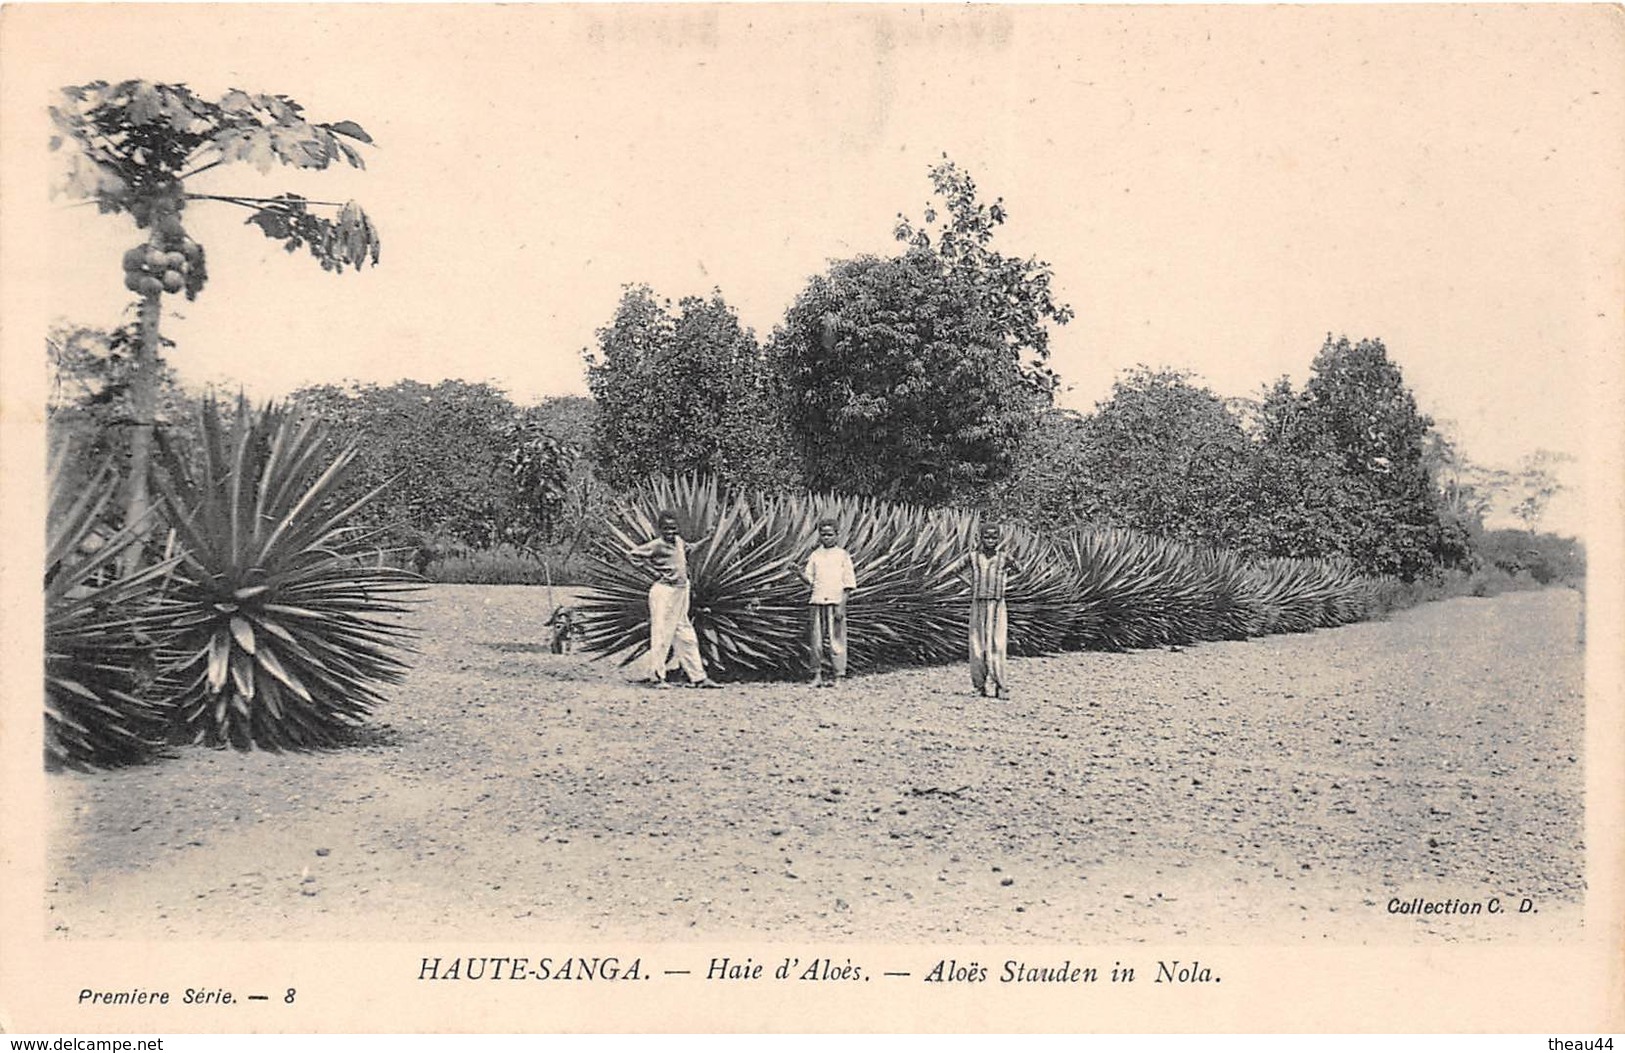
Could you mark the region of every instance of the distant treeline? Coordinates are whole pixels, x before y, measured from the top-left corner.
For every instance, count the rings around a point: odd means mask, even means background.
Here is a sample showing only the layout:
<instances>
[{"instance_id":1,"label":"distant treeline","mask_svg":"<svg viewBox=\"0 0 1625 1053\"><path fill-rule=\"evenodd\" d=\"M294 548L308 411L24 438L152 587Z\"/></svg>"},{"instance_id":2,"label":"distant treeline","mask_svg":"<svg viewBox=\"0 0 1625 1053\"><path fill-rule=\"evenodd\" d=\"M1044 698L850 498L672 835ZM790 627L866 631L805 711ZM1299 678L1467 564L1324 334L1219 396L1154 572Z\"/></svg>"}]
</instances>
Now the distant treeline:
<instances>
[{"instance_id":1,"label":"distant treeline","mask_svg":"<svg viewBox=\"0 0 1625 1053\"><path fill-rule=\"evenodd\" d=\"M1120 528L1187 544L1218 546L1247 558L1341 559L1368 575L1413 581L1489 567L1540 581L1575 578L1584 559L1576 546L1538 535L1539 518L1559 487L1552 454L1533 450L1522 474L1478 470L1419 407L1382 340L1326 335L1300 391L1282 377L1251 399L1222 399L1189 372L1141 366L1125 372L1090 414L1055 407L1059 379L1049 367L1049 327L1067 323L1072 309L1053 297L1048 263L999 253L991 244L1006 215L1002 201L982 202L969 176L946 160L930 171L936 197L919 224L899 218L895 254L841 260L811 278L764 341L742 323L719 291L670 303L643 285L629 286L587 355L590 398L560 398L520 407L493 384L460 381L309 387L292 394L294 406L328 424L334 445L357 444L357 464L336 500L383 488L366 512L383 557L432 575L495 583L577 579L580 551L635 487L652 477L704 473L736 491L835 493L988 514L1044 531ZM59 379L51 426L82 435L87 452L117 452L131 410L125 388L128 333L54 332L50 346ZM157 407L168 442L186 444L192 400L166 376ZM1527 530L1484 533L1483 518L1495 501L1511 508Z\"/></svg>"}]
</instances>

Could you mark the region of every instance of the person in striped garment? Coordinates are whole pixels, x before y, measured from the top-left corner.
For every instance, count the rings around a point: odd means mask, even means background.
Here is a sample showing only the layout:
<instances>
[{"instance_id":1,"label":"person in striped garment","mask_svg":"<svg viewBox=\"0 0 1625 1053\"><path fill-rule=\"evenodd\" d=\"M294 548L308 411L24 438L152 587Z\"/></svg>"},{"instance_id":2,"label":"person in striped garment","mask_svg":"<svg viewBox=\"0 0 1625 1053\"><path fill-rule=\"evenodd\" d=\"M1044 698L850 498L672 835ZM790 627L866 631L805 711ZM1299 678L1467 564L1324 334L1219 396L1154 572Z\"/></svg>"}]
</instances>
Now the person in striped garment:
<instances>
[{"instance_id":1,"label":"person in striped garment","mask_svg":"<svg viewBox=\"0 0 1625 1053\"><path fill-rule=\"evenodd\" d=\"M1002 532L998 525L990 522L982 525L979 532L980 546L962 558L958 565L961 576L966 578L971 588L971 605L969 625L969 663L974 692L986 697L1009 698L1006 668L1008 628L1006 597L1009 575L1021 573L1020 567L1011 555L1001 550Z\"/></svg>"}]
</instances>

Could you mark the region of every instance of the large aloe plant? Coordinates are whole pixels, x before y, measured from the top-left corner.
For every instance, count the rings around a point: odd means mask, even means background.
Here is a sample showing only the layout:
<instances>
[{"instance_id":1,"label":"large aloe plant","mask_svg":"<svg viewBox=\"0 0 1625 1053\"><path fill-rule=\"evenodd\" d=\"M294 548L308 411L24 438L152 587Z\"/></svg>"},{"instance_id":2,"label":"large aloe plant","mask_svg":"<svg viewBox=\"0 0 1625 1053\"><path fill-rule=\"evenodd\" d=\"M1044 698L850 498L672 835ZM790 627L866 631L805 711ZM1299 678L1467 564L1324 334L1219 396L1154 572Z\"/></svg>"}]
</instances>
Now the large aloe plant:
<instances>
[{"instance_id":1,"label":"large aloe plant","mask_svg":"<svg viewBox=\"0 0 1625 1053\"><path fill-rule=\"evenodd\" d=\"M1121 650L1187 642L1206 637L1201 619L1201 576L1189 551L1178 544L1115 530L1098 532L1072 531L1062 541L1077 576L1081 614L1072 637L1077 645L1110 650Z\"/></svg>"},{"instance_id":2,"label":"large aloe plant","mask_svg":"<svg viewBox=\"0 0 1625 1053\"><path fill-rule=\"evenodd\" d=\"M66 468L70 454L66 443L51 452L45 574L45 759L48 767L97 768L143 760L165 742L167 710L142 693L152 668L151 656L162 628L153 607L175 559L161 559L143 564L123 558L141 544L144 523L111 528L106 521L119 491L119 479L110 462L104 462L85 479L72 479ZM127 574L120 569L131 562L139 567Z\"/></svg>"},{"instance_id":3,"label":"large aloe plant","mask_svg":"<svg viewBox=\"0 0 1625 1053\"><path fill-rule=\"evenodd\" d=\"M368 560L367 534L349 522L373 495L343 507L331 499L335 486L356 455L353 445L332 455L319 424L272 405L258 412L241 399L227 422L211 400L201 410L199 448L188 457L171 447L163 449L160 485L165 508L179 537L182 556L163 606L172 634L164 654L163 683L174 701L176 736L183 741L248 748L315 748L343 743L381 698L377 687L402 678L411 635L400 616L407 610L406 594L420 585L415 575Z\"/></svg>"},{"instance_id":4,"label":"large aloe plant","mask_svg":"<svg viewBox=\"0 0 1625 1053\"><path fill-rule=\"evenodd\" d=\"M712 671L762 675L778 668L784 650L795 647L801 633L794 595L795 577L785 562L782 535L786 527L782 518L724 495L715 481L687 478L655 479L608 524L603 538L587 553L593 589L582 599L581 608L591 647L628 663L647 654L648 629L647 593L652 580L646 572L626 561L623 552L655 535L657 513L664 508L676 513L683 537L704 542L689 551L693 619L707 666Z\"/></svg>"}]
</instances>

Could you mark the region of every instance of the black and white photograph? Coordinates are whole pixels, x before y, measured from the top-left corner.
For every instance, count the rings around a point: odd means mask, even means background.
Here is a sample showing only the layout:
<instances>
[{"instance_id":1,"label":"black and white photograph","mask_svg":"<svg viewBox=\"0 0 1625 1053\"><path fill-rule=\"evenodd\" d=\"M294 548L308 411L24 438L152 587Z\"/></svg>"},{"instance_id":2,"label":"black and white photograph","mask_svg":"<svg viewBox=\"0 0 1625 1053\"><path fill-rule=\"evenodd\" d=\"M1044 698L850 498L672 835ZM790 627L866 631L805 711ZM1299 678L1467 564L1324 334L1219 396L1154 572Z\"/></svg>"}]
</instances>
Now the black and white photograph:
<instances>
[{"instance_id":1,"label":"black and white photograph","mask_svg":"<svg viewBox=\"0 0 1625 1053\"><path fill-rule=\"evenodd\" d=\"M8 5L0 14L0 478L4 485L4 895L0 1019L8 1032L1609 1032L1624 1022L1620 570L1625 281L1625 34L1617 6L744 5Z\"/></svg>"}]
</instances>

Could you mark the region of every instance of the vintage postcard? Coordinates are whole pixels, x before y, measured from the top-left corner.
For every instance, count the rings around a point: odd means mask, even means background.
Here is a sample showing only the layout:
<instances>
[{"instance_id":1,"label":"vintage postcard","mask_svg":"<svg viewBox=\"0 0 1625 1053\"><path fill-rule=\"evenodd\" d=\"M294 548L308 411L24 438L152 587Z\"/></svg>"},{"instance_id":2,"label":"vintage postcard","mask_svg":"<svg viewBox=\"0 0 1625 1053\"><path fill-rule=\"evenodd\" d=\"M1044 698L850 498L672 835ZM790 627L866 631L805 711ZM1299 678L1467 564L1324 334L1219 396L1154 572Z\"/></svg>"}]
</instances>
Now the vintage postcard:
<instances>
[{"instance_id":1,"label":"vintage postcard","mask_svg":"<svg viewBox=\"0 0 1625 1053\"><path fill-rule=\"evenodd\" d=\"M322 1032L1616 1032L1625 1026L1625 756L1620 581L1625 282L1625 21L1618 6L21 5L0 9L0 513L4 518L0 1029L15 1034Z\"/></svg>"}]
</instances>

